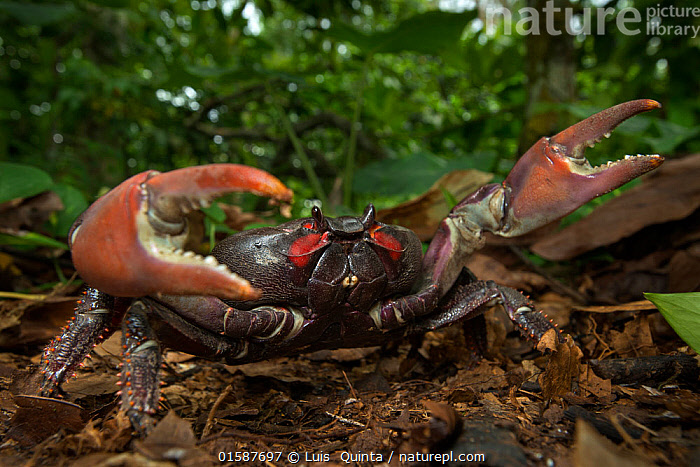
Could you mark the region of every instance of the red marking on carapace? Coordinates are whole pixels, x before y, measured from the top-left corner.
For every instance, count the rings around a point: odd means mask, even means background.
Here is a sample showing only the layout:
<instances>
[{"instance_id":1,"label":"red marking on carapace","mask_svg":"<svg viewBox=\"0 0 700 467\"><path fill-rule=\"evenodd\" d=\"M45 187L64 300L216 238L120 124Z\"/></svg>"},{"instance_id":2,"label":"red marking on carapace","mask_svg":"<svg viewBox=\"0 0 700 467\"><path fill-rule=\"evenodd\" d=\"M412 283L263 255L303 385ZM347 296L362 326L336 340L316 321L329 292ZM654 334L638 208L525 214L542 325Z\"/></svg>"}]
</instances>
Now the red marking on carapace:
<instances>
[{"instance_id":1,"label":"red marking on carapace","mask_svg":"<svg viewBox=\"0 0 700 467\"><path fill-rule=\"evenodd\" d=\"M400 257L404 250L402 245L399 240L398 240L390 234L381 231L381 226L375 226L370 229L370 235L374 240L377 245L389 251L389 254L393 261L397 261Z\"/></svg>"},{"instance_id":2,"label":"red marking on carapace","mask_svg":"<svg viewBox=\"0 0 700 467\"><path fill-rule=\"evenodd\" d=\"M329 243L328 237L328 233L321 234L319 233L313 233L300 238L293 242L288 251L288 256L294 265L301 268L307 266L313 253Z\"/></svg>"}]
</instances>

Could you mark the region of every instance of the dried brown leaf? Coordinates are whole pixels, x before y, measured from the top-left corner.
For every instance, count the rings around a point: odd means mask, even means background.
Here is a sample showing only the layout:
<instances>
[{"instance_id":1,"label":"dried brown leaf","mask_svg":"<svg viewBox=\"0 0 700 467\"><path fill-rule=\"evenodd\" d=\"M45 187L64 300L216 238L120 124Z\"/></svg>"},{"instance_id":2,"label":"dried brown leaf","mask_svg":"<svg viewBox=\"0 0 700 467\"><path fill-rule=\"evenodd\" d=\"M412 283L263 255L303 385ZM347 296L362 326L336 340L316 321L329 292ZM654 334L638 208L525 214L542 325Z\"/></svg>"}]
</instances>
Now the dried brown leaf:
<instances>
[{"instance_id":1,"label":"dried brown leaf","mask_svg":"<svg viewBox=\"0 0 700 467\"><path fill-rule=\"evenodd\" d=\"M225 225L234 230L241 231L248 225L254 223L262 223L266 221L260 217L259 217L254 213L244 212L241 207L234 205L230 205L222 203L218 203L218 206L223 210L226 215Z\"/></svg>"},{"instance_id":2,"label":"dried brown leaf","mask_svg":"<svg viewBox=\"0 0 700 467\"><path fill-rule=\"evenodd\" d=\"M681 292L696 291L700 290L700 241L685 250L677 251L670 260L668 267L668 276L669 292Z\"/></svg>"},{"instance_id":3,"label":"dried brown leaf","mask_svg":"<svg viewBox=\"0 0 700 467\"><path fill-rule=\"evenodd\" d=\"M558 332L556 329L549 329L542 337L537 344L537 350L544 353L548 350L553 351L557 351L557 347L560 346Z\"/></svg>"},{"instance_id":4,"label":"dried brown leaf","mask_svg":"<svg viewBox=\"0 0 700 467\"><path fill-rule=\"evenodd\" d=\"M562 343L555 341L556 350L552 354L545 370L538 378L541 387L544 400L548 401L555 397L568 393L572 390L572 383L577 380L580 373L580 360L583 355L581 351L568 335L566 341Z\"/></svg>"},{"instance_id":5,"label":"dried brown leaf","mask_svg":"<svg viewBox=\"0 0 700 467\"><path fill-rule=\"evenodd\" d=\"M540 275L529 271L521 271L508 269L504 264L490 256L480 253L475 253L470 256L465 266L477 277L481 280L492 280L496 281L500 284L528 292L534 289L541 288L548 284L547 279Z\"/></svg>"},{"instance_id":6,"label":"dried brown leaf","mask_svg":"<svg viewBox=\"0 0 700 467\"><path fill-rule=\"evenodd\" d=\"M96 396L115 393L118 389L117 383L119 379L115 374L106 374L101 372L87 375L83 375L79 378L71 379L63 385L63 389L69 394L76 396L82 396L91 395Z\"/></svg>"},{"instance_id":7,"label":"dried brown leaf","mask_svg":"<svg viewBox=\"0 0 700 467\"><path fill-rule=\"evenodd\" d=\"M174 461L181 465L193 465L207 458L206 453L196 448L196 437L189 423L179 417L172 410L159 422L145 440L135 442L136 451L152 459Z\"/></svg>"},{"instance_id":8,"label":"dried brown leaf","mask_svg":"<svg viewBox=\"0 0 700 467\"><path fill-rule=\"evenodd\" d=\"M574 456L574 467L594 467L607 466L630 467L643 467L651 464L644 459L627 452L623 452L609 440L600 434L588 423L578 418L576 425L576 434Z\"/></svg>"},{"instance_id":9,"label":"dried brown leaf","mask_svg":"<svg viewBox=\"0 0 700 467\"><path fill-rule=\"evenodd\" d=\"M603 379L596 375L589 365L581 365L581 373L579 379L579 387L583 390L593 395L602 403L607 404L612 401L612 385L610 379Z\"/></svg>"},{"instance_id":10,"label":"dried brown leaf","mask_svg":"<svg viewBox=\"0 0 700 467\"><path fill-rule=\"evenodd\" d=\"M461 422L461 418L454 408L447 404L443 404L428 400L424 400L423 404L431 413L431 417L441 421L445 424L448 431L453 432L458 426L459 422Z\"/></svg>"},{"instance_id":11,"label":"dried brown leaf","mask_svg":"<svg viewBox=\"0 0 700 467\"><path fill-rule=\"evenodd\" d=\"M642 300L638 301L623 304L607 306L573 306L574 311L580 311L594 313L617 313L625 311L634 311L655 310L656 308L649 300Z\"/></svg>"},{"instance_id":12,"label":"dried brown leaf","mask_svg":"<svg viewBox=\"0 0 700 467\"><path fill-rule=\"evenodd\" d=\"M55 193L51 191L47 191L28 198L19 198L0 204L0 229L7 231L14 231L22 229L30 231L41 231L44 224L52 213L63 209L64 206L59 196Z\"/></svg>"},{"instance_id":13,"label":"dried brown leaf","mask_svg":"<svg viewBox=\"0 0 700 467\"><path fill-rule=\"evenodd\" d=\"M610 340L609 345L617 352L620 357L628 357L651 356L658 354L657 349L653 342L647 315L644 313L638 313L632 321L626 323L623 332L619 332L615 330L610 330Z\"/></svg>"},{"instance_id":14,"label":"dried brown leaf","mask_svg":"<svg viewBox=\"0 0 700 467\"><path fill-rule=\"evenodd\" d=\"M80 432L85 425L87 415L80 406L67 402L43 397L31 396L15 396L14 400L18 407L9 424L8 436L24 446L31 446L42 441L62 429L71 432Z\"/></svg>"},{"instance_id":15,"label":"dried brown leaf","mask_svg":"<svg viewBox=\"0 0 700 467\"><path fill-rule=\"evenodd\" d=\"M377 211L377 220L387 223L401 225L414 231L422 241L427 241L433 236L439 224L451 209L444 195L445 191L451 194L455 199L460 200L490 181L494 175L476 170L459 170L448 173L435 182L427 192L413 199L392 208Z\"/></svg>"}]
</instances>

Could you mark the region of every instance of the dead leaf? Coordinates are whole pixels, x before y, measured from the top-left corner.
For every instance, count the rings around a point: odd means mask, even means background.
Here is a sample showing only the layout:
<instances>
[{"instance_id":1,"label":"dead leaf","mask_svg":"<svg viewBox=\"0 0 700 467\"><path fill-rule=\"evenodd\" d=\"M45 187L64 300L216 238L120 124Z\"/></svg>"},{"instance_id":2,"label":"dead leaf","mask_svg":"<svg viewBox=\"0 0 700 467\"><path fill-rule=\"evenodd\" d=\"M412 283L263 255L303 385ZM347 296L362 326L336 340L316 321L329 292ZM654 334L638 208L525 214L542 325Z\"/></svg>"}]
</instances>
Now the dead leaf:
<instances>
[{"instance_id":1,"label":"dead leaf","mask_svg":"<svg viewBox=\"0 0 700 467\"><path fill-rule=\"evenodd\" d=\"M461 422L461 418L454 408L447 404L443 404L428 400L424 400L423 404L431 413L431 417L443 422L450 433L457 429L460 422Z\"/></svg>"},{"instance_id":2,"label":"dead leaf","mask_svg":"<svg viewBox=\"0 0 700 467\"><path fill-rule=\"evenodd\" d=\"M51 191L47 191L28 198L19 198L0 204L0 229L7 231L17 231L22 229L34 232L38 232L42 230L44 224L52 213L58 211L62 210L64 206L59 196L55 193Z\"/></svg>"},{"instance_id":3,"label":"dead leaf","mask_svg":"<svg viewBox=\"0 0 700 467\"><path fill-rule=\"evenodd\" d=\"M241 365L226 367L233 372L240 371L248 377L265 377L274 378L287 383L296 382L306 383L311 381L311 377L302 375L299 370L301 365L293 363L288 359L282 358Z\"/></svg>"},{"instance_id":4,"label":"dead leaf","mask_svg":"<svg viewBox=\"0 0 700 467\"><path fill-rule=\"evenodd\" d=\"M112 394L117 392L118 388L117 384L119 379L115 374L96 373L95 374L83 375L79 378L70 379L63 385L63 389L69 394L73 396L80 396Z\"/></svg>"},{"instance_id":5,"label":"dead leaf","mask_svg":"<svg viewBox=\"0 0 700 467\"><path fill-rule=\"evenodd\" d=\"M573 306L573 310L594 313L619 313L625 311L634 311L655 310L656 308L649 300L641 300L639 301L631 302L623 304L607 306Z\"/></svg>"},{"instance_id":6,"label":"dead leaf","mask_svg":"<svg viewBox=\"0 0 700 467\"><path fill-rule=\"evenodd\" d=\"M461 388L457 388L449 393L448 400L453 403L473 403L478 399L478 395L472 388L468 387Z\"/></svg>"},{"instance_id":7,"label":"dead leaf","mask_svg":"<svg viewBox=\"0 0 700 467\"><path fill-rule=\"evenodd\" d=\"M187 362L197 358L192 355L182 352L171 350L169 350L164 353L163 357L163 361L168 364L174 364Z\"/></svg>"},{"instance_id":8,"label":"dead leaf","mask_svg":"<svg viewBox=\"0 0 700 467\"><path fill-rule=\"evenodd\" d=\"M87 415L80 406L69 402L43 397L18 395L13 398L18 408L9 424L8 436L24 446L31 446L40 442L62 429L71 432L80 432L85 425Z\"/></svg>"},{"instance_id":9,"label":"dead leaf","mask_svg":"<svg viewBox=\"0 0 700 467\"><path fill-rule=\"evenodd\" d=\"M244 212L240 206L218 203L218 206L223 210L226 215L225 223L227 227L237 231L241 231L248 225L254 223L258 224L266 222L263 218L259 217L254 213Z\"/></svg>"},{"instance_id":10,"label":"dead leaf","mask_svg":"<svg viewBox=\"0 0 700 467\"><path fill-rule=\"evenodd\" d=\"M178 417L172 410L159 422L145 440L135 442L136 451L154 460L174 461L179 465L197 465L207 458L207 454L196 447L196 437L189 423Z\"/></svg>"},{"instance_id":11,"label":"dead leaf","mask_svg":"<svg viewBox=\"0 0 700 467\"><path fill-rule=\"evenodd\" d=\"M510 269L496 259L481 253L476 252L470 256L465 266L477 277L481 280L493 280L503 285L527 292L537 289L542 288L548 284L547 279L540 275L529 271L521 271Z\"/></svg>"},{"instance_id":12,"label":"dead leaf","mask_svg":"<svg viewBox=\"0 0 700 467\"><path fill-rule=\"evenodd\" d=\"M667 398L664 405L670 410L686 421L700 422L700 397L698 394L687 391L683 391L684 394Z\"/></svg>"},{"instance_id":13,"label":"dead leaf","mask_svg":"<svg viewBox=\"0 0 700 467\"><path fill-rule=\"evenodd\" d=\"M423 451L428 450L432 452L438 452L443 449L460 435L462 427L462 419L452 406L435 402L429 400L425 400L421 403L431 412L431 419L426 423L420 423L413 426L410 431L410 437L411 443L415 446L421 446Z\"/></svg>"},{"instance_id":14,"label":"dead leaf","mask_svg":"<svg viewBox=\"0 0 700 467\"><path fill-rule=\"evenodd\" d=\"M124 411L117 411L115 416L107 419L103 424L102 433L104 441L104 446L107 451L118 451L124 449L131 440L132 439L133 427L130 420Z\"/></svg>"},{"instance_id":15,"label":"dead leaf","mask_svg":"<svg viewBox=\"0 0 700 467\"><path fill-rule=\"evenodd\" d=\"M601 435L588 423L580 419L576 420L576 430L574 456L574 465L577 467L596 467L605 466L630 467L640 467L651 465L644 459L636 456L628 452L624 452L605 437Z\"/></svg>"},{"instance_id":16,"label":"dead leaf","mask_svg":"<svg viewBox=\"0 0 700 467\"><path fill-rule=\"evenodd\" d=\"M378 351L380 347L351 348L328 350L319 350L305 355L305 358L312 361L327 361L348 362L359 361Z\"/></svg>"},{"instance_id":17,"label":"dead leaf","mask_svg":"<svg viewBox=\"0 0 700 467\"><path fill-rule=\"evenodd\" d=\"M668 276L669 292L683 292L696 291L700 290L700 243L696 243L687 249L678 251L672 256L668 266Z\"/></svg>"},{"instance_id":18,"label":"dead leaf","mask_svg":"<svg viewBox=\"0 0 700 467\"><path fill-rule=\"evenodd\" d=\"M561 406L556 404L552 404L543 412L542 417L550 423L554 425L560 423L564 416L564 411Z\"/></svg>"},{"instance_id":19,"label":"dead leaf","mask_svg":"<svg viewBox=\"0 0 700 467\"><path fill-rule=\"evenodd\" d=\"M589 365L581 365L581 372L579 378L579 387L583 390L595 396L600 403L607 404L612 402L612 384L610 379L603 379L596 375Z\"/></svg>"},{"instance_id":20,"label":"dead leaf","mask_svg":"<svg viewBox=\"0 0 700 467\"><path fill-rule=\"evenodd\" d=\"M545 401L548 401L555 397L565 394L571 391L573 381L578 379L580 372L580 360L583 355L581 351L568 335L564 343L555 342L556 349L550 357L545 371L539 375L538 380L542 389L542 394Z\"/></svg>"},{"instance_id":21,"label":"dead leaf","mask_svg":"<svg viewBox=\"0 0 700 467\"><path fill-rule=\"evenodd\" d=\"M623 332L612 330L610 332L610 340L609 345L617 352L620 357L629 357L652 356L657 354L657 350L654 345L650 329L647 315L644 313L638 313L633 320L626 323Z\"/></svg>"},{"instance_id":22,"label":"dead leaf","mask_svg":"<svg viewBox=\"0 0 700 467\"><path fill-rule=\"evenodd\" d=\"M506 417L512 413L512 409L509 405L504 403L497 395L491 392L488 392L481 395L480 403L493 415Z\"/></svg>"},{"instance_id":23,"label":"dead leaf","mask_svg":"<svg viewBox=\"0 0 700 467\"><path fill-rule=\"evenodd\" d=\"M553 351L557 351L557 347L560 345L559 340L559 335L557 329L548 329L542 337L537 344L537 350L544 353L548 350Z\"/></svg>"},{"instance_id":24,"label":"dead leaf","mask_svg":"<svg viewBox=\"0 0 700 467\"><path fill-rule=\"evenodd\" d=\"M377 221L404 226L414 231L422 241L426 241L433 237L439 224L446 216L450 210L444 191L450 193L455 199L460 200L490 181L494 175L476 170L458 170L446 174L436 181L426 193L392 208L379 210L376 215Z\"/></svg>"},{"instance_id":25,"label":"dead leaf","mask_svg":"<svg viewBox=\"0 0 700 467\"><path fill-rule=\"evenodd\" d=\"M50 296L41 301L27 300L8 300L0 301L0 346L7 347L12 345L31 344L48 341L58 333L60 327L64 325L73 314L77 297L66 297Z\"/></svg>"}]
</instances>

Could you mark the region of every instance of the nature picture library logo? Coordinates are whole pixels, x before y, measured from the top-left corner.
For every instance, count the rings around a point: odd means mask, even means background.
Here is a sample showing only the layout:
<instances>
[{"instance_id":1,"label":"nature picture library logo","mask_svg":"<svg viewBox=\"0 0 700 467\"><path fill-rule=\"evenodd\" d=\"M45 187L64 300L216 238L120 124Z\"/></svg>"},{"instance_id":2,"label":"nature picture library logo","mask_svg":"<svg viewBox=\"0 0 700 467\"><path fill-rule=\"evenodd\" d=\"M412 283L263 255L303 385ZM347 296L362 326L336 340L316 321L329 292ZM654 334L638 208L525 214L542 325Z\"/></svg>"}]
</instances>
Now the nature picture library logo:
<instances>
[{"instance_id":1,"label":"nature picture library logo","mask_svg":"<svg viewBox=\"0 0 700 467\"><path fill-rule=\"evenodd\" d=\"M493 34L498 24L502 22L505 36L513 34L513 24L517 35L533 35L546 34L554 36L563 34L576 35L604 35L607 27L614 27L626 35L646 34L656 36L668 35L697 37L700 32L700 7L680 7L660 3L643 9L628 7L619 9L603 6L596 8L587 7L581 8L555 6L560 3L552 0L546 2L545 7L540 10L532 7L525 7L513 10L500 6L490 6L486 8L485 25L487 34ZM672 20L673 24L663 24L667 20ZM563 12L563 24L560 18Z\"/></svg>"}]
</instances>

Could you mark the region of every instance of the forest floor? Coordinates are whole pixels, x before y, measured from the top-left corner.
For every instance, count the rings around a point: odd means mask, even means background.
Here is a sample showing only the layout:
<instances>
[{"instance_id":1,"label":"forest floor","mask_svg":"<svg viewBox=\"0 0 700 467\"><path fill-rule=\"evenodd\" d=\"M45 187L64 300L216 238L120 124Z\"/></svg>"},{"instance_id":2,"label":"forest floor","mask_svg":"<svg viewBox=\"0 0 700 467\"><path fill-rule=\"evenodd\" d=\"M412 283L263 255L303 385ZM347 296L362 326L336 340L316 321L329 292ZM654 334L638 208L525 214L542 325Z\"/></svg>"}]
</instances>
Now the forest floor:
<instances>
[{"instance_id":1,"label":"forest floor","mask_svg":"<svg viewBox=\"0 0 700 467\"><path fill-rule=\"evenodd\" d=\"M485 312L486 348L481 356L468 352L462 324L380 347L333 350L231 367L169 350L164 354L162 401L155 430L140 438L118 408L119 332L97 348L81 370L64 387L67 395L64 401L36 397L37 369L43 346L71 316L78 286L63 287L41 300L0 299L0 416L2 420L0 465L216 465L224 461L244 465L425 465L428 458L436 464L529 465L567 466L634 465L690 465L700 457L700 371L698 355L683 342L651 303L642 299L641 291L684 292L700 290L700 156L673 163L614 201L627 198L629 205L603 205L583 224L528 240L529 247L543 256L560 258L544 268L531 263L518 245L495 242L471 259L469 267L479 278L496 280L526 292L569 338L558 346L550 336L533 349L533 342L523 338L499 307ZM14 264L25 276L41 269L34 259L13 257ZM670 199L658 200L668 184L685 209L670 216ZM620 234L612 224L592 217L612 208L618 224L634 230ZM647 215L629 207L646 203ZM596 246L583 245L592 238L601 239ZM463 326L481 326L478 320Z\"/></svg>"}]
</instances>

